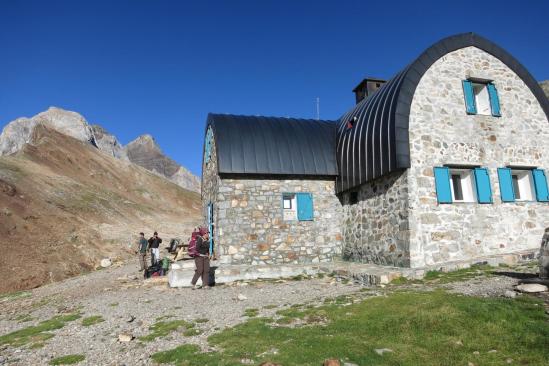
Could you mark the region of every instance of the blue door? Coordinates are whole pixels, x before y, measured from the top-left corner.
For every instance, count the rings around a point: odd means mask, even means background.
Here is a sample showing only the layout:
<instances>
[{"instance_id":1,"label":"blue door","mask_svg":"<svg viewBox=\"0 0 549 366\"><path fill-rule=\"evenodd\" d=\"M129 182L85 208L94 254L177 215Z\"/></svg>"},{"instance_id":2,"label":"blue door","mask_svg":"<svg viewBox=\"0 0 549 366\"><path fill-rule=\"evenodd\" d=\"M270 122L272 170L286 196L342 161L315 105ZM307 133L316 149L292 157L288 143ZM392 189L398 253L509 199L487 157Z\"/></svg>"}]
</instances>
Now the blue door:
<instances>
[{"instance_id":1,"label":"blue door","mask_svg":"<svg viewBox=\"0 0 549 366\"><path fill-rule=\"evenodd\" d=\"M214 212L213 208L214 206L212 202L210 202L209 204L208 202L207 214L208 222L209 240L209 245L210 255L213 255L213 241L214 232L213 234L214 224Z\"/></svg>"}]
</instances>

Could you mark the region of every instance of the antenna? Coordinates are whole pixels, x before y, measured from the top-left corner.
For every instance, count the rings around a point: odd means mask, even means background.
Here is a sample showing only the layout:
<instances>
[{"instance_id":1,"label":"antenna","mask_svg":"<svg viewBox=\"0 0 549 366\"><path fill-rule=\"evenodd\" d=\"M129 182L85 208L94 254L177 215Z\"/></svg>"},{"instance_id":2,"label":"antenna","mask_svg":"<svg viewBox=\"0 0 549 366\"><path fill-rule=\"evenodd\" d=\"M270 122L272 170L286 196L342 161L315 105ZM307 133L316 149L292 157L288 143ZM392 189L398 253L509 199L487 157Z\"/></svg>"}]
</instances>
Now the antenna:
<instances>
[{"instance_id":1,"label":"antenna","mask_svg":"<svg viewBox=\"0 0 549 366\"><path fill-rule=\"evenodd\" d=\"M320 120L320 99L318 96L316 99L316 119L319 120Z\"/></svg>"}]
</instances>

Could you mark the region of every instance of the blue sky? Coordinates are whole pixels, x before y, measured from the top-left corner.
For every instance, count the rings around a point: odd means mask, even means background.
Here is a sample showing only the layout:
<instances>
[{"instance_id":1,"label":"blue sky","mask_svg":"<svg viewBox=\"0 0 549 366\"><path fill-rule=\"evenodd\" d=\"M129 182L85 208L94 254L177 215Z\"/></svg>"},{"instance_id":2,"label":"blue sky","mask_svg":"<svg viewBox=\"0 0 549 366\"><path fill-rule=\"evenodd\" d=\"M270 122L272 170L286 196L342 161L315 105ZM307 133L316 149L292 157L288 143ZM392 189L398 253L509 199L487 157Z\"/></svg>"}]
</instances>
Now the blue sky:
<instances>
[{"instance_id":1,"label":"blue sky","mask_svg":"<svg viewBox=\"0 0 549 366\"><path fill-rule=\"evenodd\" d=\"M31 116L53 105L79 112L91 123L100 123L125 144L144 132L152 134L167 154L196 174L200 174L204 124L208 112L315 118L315 98L320 97L320 114L322 119L336 119L354 104L353 88L366 75L389 78L431 44L448 35L472 31L480 34L505 48L521 61L538 80L549 79L549 2L544 0L520 1L299 1L295 0L157 1L134 0L118 1L20 1L0 0L0 128L17 117Z\"/></svg>"}]
</instances>

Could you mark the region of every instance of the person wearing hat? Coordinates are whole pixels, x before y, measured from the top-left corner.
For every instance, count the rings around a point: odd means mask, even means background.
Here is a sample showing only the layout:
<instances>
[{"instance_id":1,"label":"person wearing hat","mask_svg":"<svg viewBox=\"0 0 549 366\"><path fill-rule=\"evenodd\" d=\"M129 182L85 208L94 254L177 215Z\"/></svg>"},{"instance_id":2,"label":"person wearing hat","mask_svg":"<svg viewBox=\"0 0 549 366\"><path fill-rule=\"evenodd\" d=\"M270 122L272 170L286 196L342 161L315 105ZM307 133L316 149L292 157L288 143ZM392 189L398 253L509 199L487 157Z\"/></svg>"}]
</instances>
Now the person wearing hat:
<instances>
[{"instance_id":1,"label":"person wearing hat","mask_svg":"<svg viewBox=\"0 0 549 366\"><path fill-rule=\"evenodd\" d=\"M192 279L191 283L194 289L201 288L195 284L201 276L202 280L202 288L207 289L209 288L210 257L209 248L209 233L207 230L202 236L198 235L196 239L196 249L199 255L195 257L195 267L196 265L195 273Z\"/></svg>"},{"instance_id":2,"label":"person wearing hat","mask_svg":"<svg viewBox=\"0 0 549 366\"><path fill-rule=\"evenodd\" d=\"M160 254L159 247L163 240L159 237L157 232L155 231L153 235L148 241L150 250L151 250L151 265L155 265L156 263L160 261Z\"/></svg>"}]
</instances>

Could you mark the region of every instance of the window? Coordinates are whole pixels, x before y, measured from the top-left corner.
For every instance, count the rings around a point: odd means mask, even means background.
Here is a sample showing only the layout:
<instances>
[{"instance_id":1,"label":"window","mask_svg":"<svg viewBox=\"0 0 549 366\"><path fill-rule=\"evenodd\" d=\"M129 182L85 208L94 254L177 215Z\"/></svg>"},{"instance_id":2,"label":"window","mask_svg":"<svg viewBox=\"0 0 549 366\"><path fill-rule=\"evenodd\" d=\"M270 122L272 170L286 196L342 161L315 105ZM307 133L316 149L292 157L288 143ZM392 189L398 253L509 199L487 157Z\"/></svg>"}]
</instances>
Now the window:
<instances>
[{"instance_id":1,"label":"window","mask_svg":"<svg viewBox=\"0 0 549 366\"><path fill-rule=\"evenodd\" d=\"M501 198L503 202L530 201L549 202L549 191L547 187L547 182L544 170L534 168L530 169L515 169L507 167L508 168L499 168L498 171L499 182Z\"/></svg>"},{"instance_id":2,"label":"window","mask_svg":"<svg viewBox=\"0 0 549 366\"><path fill-rule=\"evenodd\" d=\"M308 193L284 193L282 196L282 201L283 219L286 221L291 221L295 220L304 221L312 221L314 216L313 209L313 205L312 194Z\"/></svg>"},{"instance_id":3,"label":"window","mask_svg":"<svg viewBox=\"0 0 549 366\"><path fill-rule=\"evenodd\" d=\"M493 82L481 81L463 80L462 83L467 114L473 114L490 115L498 117L501 116L499 98L497 90Z\"/></svg>"},{"instance_id":4,"label":"window","mask_svg":"<svg viewBox=\"0 0 549 366\"><path fill-rule=\"evenodd\" d=\"M434 171L437 200L440 203L456 203L467 202L492 203L491 185L487 168L461 168L435 167Z\"/></svg>"},{"instance_id":5,"label":"window","mask_svg":"<svg viewBox=\"0 0 549 366\"><path fill-rule=\"evenodd\" d=\"M487 88L487 84L479 83L472 83L475 100L476 107L477 111L477 114L487 115L491 115L491 109L489 97Z\"/></svg>"},{"instance_id":6,"label":"window","mask_svg":"<svg viewBox=\"0 0 549 366\"><path fill-rule=\"evenodd\" d=\"M286 210L291 210L293 206L291 202L295 200L295 195L284 195L283 198L283 208Z\"/></svg>"},{"instance_id":7,"label":"window","mask_svg":"<svg viewBox=\"0 0 549 366\"><path fill-rule=\"evenodd\" d=\"M452 184L451 185L452 198L454 202L475 202L476 198L474 186L474 180L472 170L462 170L450 169L451 180Z\"/></svg>"}]
</instances>

